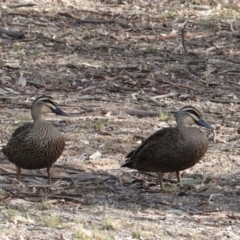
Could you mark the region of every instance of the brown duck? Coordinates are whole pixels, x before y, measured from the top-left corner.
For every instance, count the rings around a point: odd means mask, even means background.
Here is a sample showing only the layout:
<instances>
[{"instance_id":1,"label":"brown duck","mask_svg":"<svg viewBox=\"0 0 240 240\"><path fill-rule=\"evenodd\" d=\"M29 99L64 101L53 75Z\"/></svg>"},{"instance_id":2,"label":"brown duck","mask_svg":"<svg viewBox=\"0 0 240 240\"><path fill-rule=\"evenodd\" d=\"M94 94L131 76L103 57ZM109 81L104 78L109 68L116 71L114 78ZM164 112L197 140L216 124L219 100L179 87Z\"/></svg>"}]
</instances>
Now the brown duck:
<instances>
[{"instance_id":1,"label":"brown duck","mask_svg":"<svg viewBox=\"0 0 240 240\"><path fill-rule=\"evenodd\" d=\"M47 168L48 178L48 184L51 184L51 176L50 169L57 160L61 155L65 147L65 141L63 135L49 122L44 119L44 115L48 113L54 113L58 115L69 116L69 115L60 109L51 97L45 96L37 97L32 104L31 109L31 113L34 123L26 123L17 128L12 135L11 138L5 147L3 147L2 151L9 161L15 164L17 168L17 178L19 179L21 172L21 168L26 169L38 169Z\"/></svg>"},{"instance_id":2,"label":"brown duck","mask_svg":"<svg viewBox=\"0 0 240 240\"><path fill-rule=\"evenodd\" d=\"M193 166L204 156L208 148L208 140L204 133L198 128L191 126L195 124L209 129L213 129L210 125L203 120L200 112L195 108L191 106L185 106L178 112L176 117L177 125L176 127L171 127L162 129L156 132L146 139L141 145L126 156L126 162L120 167L127 167L132 169L136 169L140 171L151 172L158 172L160 186L163 190L162 173L171 172L176 172L178 181L181 185L181 180L180 171L184 170Z\"/></svg>"}]
</instances>

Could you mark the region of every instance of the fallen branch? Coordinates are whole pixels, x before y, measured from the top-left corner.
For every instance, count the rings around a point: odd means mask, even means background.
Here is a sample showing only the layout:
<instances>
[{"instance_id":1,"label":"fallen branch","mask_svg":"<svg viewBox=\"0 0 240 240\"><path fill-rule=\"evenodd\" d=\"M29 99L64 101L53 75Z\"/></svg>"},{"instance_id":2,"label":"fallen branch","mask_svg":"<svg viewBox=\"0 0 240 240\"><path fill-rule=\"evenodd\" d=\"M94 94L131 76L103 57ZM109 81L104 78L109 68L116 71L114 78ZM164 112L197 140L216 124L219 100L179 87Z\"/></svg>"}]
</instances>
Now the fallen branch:
<instances>
[{"instance_id":1,"label":"fallen branch","mask_svg":"<svg viewBox=\"0 0 240 240\"><path fill-rule=\"evenodd\" d=\"M183 28L182 31L182 42L183 48L186 54L188 54L188 53L185 46L184 33L186 27L189 21L189 18L185 23Z\"/></svg>"},{"instance_id":2,"label":"fallen branch","mask_svg":"<svg viewBox=\"0 0 240 240\"><path fill-rule=\"evenodd\" d=\"M4 36L8 38L15 39L20 39L24 38L24 33L20 31L17 31L7 30L3 28L0 28L0 33L3 37Z\"/></svg>"},{"instance_id":3,"label":"fallen branch","mask_svg":"<svg viewBox=\"0 0 240 240\"><path fill-rule=\"evenodd\" d=\"M230 103L240 104L240 100L225 100L213 99L209 99L209 101L217 103L229 104Z\"/></svg>"},{"instance_id":4,"label":"fallen branch","mask_svg":"<svg viewBox=\"0 0 240 240\"><path fill-rule=\"evenodd\" d=\"M26 3L28 4L23 4L11 5L7 5L7 7L11 8L15 8L28 7L32 7L36 5L37 4L31 3Z\"/></svg>"},{"instance_id":5,"label":"fallen branch","mask_svg":"<svg viewBox=\"0 0 240 240\"><path fill-rule=\"evenodd\" d=\"M115 21L113 20L85 20L77 19L75 23L78 24L84 23L99 24L106 24L115 23Z\"/></svg>"},{"instance_id":6,"label":"fallen branch","mask_svg":"<svg viewBox=\"0 0 240 240\"><path fill-rule=\"evenodd\" d=\"M155 111L146 111L142 110L128 109L124 109L123 112L131 116L140 117L138 118L147 117L155 117L159 116L159 112ZM110 110L110 115L120 115L118 114L122 111L118 110L112 110L111 112Z\"/></svg>"}]
</instances>

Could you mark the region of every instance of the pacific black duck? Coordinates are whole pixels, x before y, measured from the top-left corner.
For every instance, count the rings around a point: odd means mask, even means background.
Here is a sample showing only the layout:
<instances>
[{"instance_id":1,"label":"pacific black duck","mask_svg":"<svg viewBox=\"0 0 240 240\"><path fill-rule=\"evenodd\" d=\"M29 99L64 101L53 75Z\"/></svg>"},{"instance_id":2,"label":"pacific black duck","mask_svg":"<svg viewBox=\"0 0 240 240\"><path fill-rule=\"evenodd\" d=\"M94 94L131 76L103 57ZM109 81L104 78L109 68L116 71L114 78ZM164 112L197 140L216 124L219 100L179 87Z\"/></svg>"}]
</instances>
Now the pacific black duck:
<instances>
[{"instance_id":1,"label":"pacific black duck","mask_svg":"<svg viewBox=\"0 0 240 240\"><path fill-rule=\"evenodd\" d=\"M3 147L2 151L9 161L15 164L17 168L17 178L19 179L21 172L21 168L26 169L36 169L47 168L48 178L48 184L51 184L51 176L50 169L53 164L61 155L65 147L65 141L63 135L49 122L44 119L44 115L48 113L54 113L58 115L69 116L69 115L60 109L52 99L51 97L45 96L44 95L35 99L31 107L31 113L34 123L26 123L17 128L12 135L11 138L5 147Z\"/></svg>"},{"instance_id":2,"label":"pacific black duck","mask_svg":"<svg viewBox=\"0 0 240 240\"><path fill-rule=\"evenodd\" d=\"M208 149L208 140L204 133L198 128L191 126L194 124L210 129L214 129L210 125L203 120L200 112L195 108L191 106L185 106L178 112L176 117L177 125L176 127L171 127L162 129L156 132L146 139L141 145L126 156L126 162L120 167L127 167L132 169L136 169L140 171L151 172L158 172L160 186L163 190L162 173L171 172L176 172L177 176L177 180L181 185L181 180L180 171L184 170L193 166L201 159Z\"/></svg>"}]
</instances>

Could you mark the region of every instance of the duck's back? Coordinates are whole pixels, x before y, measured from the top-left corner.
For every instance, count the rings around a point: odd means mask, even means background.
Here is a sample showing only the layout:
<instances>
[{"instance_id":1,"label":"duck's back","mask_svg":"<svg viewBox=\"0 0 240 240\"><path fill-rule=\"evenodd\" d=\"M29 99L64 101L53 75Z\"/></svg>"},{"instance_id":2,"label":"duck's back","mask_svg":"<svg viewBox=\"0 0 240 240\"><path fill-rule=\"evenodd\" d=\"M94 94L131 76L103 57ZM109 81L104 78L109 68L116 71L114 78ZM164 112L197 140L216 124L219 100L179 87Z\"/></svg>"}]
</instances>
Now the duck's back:
<instances>
[{"instance_id":1,"label":"duck's back","mask_svg":"<svg viewBox=\"0 0 240 240\"><path fill-rule=\"evenodd\" d=\"M130 153L127 157L127 161L125 166L136 169L141 171L158 172L158 171L165 172L169 172L180 171L185 169L191 167L197 163L205 153L208 147L208 141L204 133L199 129L194 127L181 129L177 128L168 128L162 129L156 132L148 138L134 151Z\"/></svg>"},{"instance_id":2,"label":"duck's back","mask_svg":"<svg viewBox=\"0 0 240 240\"><path fill-rule=\"evenodd\" d=\"M16 129L8 143L3 149L3 153L8 157L9 161L13 162L17 166L21 168L28 169L38 169L47 167L51 167L54 162L59 158L63 151L65 146L65 142L64 138L60 132L52 126L49 122L45 121L40 121L36 123L28 123L23 125Z\"/></svg>"},{"instance_id":3,"label":"duck's back","mask_svg":"<svg viewBox=\"0 0 240 240\"><path fill-rule=\"evenodd\" d=\"M27 122L29 123L25 123L20 126L16 129L15 130L12 135L11 138L15 137L19 134L26 130L31 129L33 126L33 122Z\"/></svg>"}]
</instances>

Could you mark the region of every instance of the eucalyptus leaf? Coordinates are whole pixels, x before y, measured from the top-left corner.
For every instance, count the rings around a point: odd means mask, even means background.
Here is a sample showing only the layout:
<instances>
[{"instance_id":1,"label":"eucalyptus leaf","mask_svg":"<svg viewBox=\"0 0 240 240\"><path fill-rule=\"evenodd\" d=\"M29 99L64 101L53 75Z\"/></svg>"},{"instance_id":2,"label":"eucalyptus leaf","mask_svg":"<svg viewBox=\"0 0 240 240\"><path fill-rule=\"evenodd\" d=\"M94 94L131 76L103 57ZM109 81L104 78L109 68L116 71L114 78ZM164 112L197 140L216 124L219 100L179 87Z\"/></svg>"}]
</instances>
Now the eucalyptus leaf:
<instances>
[{"instance_id":1,"label":"eucalyptus leaf","mask_svg":"<svg viewBox=\"0 0 240 240\"><path fill-rule=\"evenodd\" d=\"M165 211L169 213L174 213L180 215L186 214L186 212L182 210L178 209L172 209Z\"/></svg>"},{"instance_id":2,"label":"eucalyptus leaf","mask_svg":"<svg viewBox=\"0 0 240 240\"><path fill-rule=\"evenodd\" d=\"M21 93L10 88L5 87L5 88L8 92L9 93L10 92L15 94L19 94Z\"/></svg>"},{"instance_id":3,"label":"eucalyptus leaf","mask_svg":"<svg viewBox=\"0 0 240 240\"><path fill-rule=\"evenodd\" d=\"M3 94L8 94L10 92L5 90L6 89L0 88L0 94L5 95Z\"/></svg>"}]
</instances>

